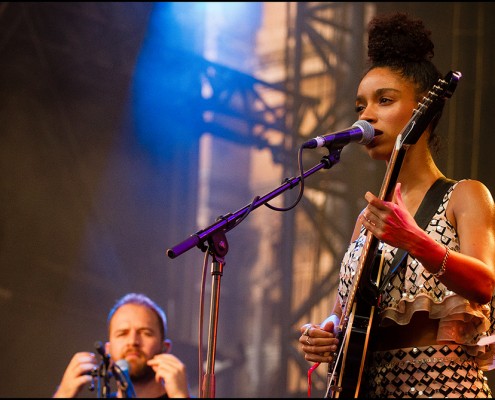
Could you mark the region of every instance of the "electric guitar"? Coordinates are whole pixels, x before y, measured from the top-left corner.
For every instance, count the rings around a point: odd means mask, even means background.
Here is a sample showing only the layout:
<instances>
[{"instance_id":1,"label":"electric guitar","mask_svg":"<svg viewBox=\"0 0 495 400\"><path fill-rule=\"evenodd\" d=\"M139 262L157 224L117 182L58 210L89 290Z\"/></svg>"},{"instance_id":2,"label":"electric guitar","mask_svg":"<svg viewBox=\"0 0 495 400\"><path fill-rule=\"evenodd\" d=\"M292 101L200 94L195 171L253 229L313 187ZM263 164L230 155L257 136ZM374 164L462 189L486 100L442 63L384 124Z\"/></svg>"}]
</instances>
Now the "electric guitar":
<instances>
[{"instance_id":1,"label":"electric guitar","mask_svg":"<svg viewBox=\"0 0 495 400\"><path fill-rule=\"evenodd\" d=\"M379 287L382 274L383 259L378 248L379 241L368 230L362 251L350 289L348 297L342 307L342 315L339 325L336 330L339 341L339 345L333 360L328 366L326 398L352 398L364 397L361 393L367 353L369 346L371 329L379 296ZM403 160L408 148L416 143L427 127L434 120L439 118L442 107L446 100L452 96L461 76L460 72L450 71L444 78L439 80L418 105L409 121L397 137L396 143L391 155L378 197L383 200L391 200Z\"/></svg>"}]
</instances>

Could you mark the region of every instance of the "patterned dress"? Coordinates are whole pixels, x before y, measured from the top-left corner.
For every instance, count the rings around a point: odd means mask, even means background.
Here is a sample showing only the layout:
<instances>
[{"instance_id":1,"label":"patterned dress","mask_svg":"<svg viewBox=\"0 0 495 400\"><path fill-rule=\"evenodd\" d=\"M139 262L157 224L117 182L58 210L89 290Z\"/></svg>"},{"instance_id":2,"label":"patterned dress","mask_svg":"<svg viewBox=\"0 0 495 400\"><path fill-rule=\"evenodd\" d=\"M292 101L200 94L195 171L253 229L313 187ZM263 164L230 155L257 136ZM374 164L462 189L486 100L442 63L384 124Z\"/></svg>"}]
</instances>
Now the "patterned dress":
<instances>
[{"instance_id":1,"label":"patterned dress","mask_svg":"<svg viewBox=\"0 0 495 400\"><path fill-rule=\"evenodd\" d=\"M422 266L416 259L408 255L406 267L400 269L384 289L377 311L378 318L376 322L384 325L392 321L401 325L406 325L416 311L428 312L430 318L440 320L437 335L437 341L447 341L450 345L438 345L374 352L370 355L367 369L369 397L492 397L483 370L489 370L495 367L494 359L495 347L491 337L494 329L494 300L489 304L481 305L471 302L451 291ZM459 239L456 231L446 217L446 210L452 193L458 183L456 183L447 192L426 230L437 241L449 247L451 251L460 251ZM338 293L341 304L345 305L362 249L366 239L366 231L363 227L359 236L349 247L342 261ZM385 276L390 268L397 249L381 242L378 247L384 258L383 272ZM483 337L483 344L477 344Z\"/></svg>"}]
</instances>

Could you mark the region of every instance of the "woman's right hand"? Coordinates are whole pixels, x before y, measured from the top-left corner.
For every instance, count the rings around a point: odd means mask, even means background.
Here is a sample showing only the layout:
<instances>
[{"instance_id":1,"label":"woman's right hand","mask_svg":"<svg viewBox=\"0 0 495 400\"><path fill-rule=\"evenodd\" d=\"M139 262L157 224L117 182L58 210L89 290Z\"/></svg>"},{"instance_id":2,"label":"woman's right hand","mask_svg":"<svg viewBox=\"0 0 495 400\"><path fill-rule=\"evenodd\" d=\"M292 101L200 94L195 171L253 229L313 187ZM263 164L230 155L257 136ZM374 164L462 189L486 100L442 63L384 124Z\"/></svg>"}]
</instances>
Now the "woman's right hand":
<instances>
[{"instance_id":1,"label":"woman's right hand","mask_svg":"<svg viewBox=\"0 0 495 400\"><path fill-rule=\"evenodd\" d=\"M334 355L337 350L339 341L336 337L334 330L338 323L338 319L334 314L332 316L326 319L321 325L309 324L302 325L300 329L301 333L299 340L302 350L305 354L305 359L312 362L329 363L333 361Z\"/></svg>"}]
</instances>

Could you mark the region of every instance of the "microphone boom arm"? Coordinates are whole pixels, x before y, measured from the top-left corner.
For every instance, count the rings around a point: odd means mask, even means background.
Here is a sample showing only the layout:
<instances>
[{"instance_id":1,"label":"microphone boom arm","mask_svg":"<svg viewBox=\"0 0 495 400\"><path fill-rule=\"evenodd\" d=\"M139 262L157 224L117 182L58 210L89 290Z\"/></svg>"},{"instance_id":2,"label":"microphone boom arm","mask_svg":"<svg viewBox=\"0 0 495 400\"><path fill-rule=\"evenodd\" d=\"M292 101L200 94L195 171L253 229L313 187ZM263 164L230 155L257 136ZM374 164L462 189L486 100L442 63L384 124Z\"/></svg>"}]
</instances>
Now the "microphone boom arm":
<instances>
[{"instance_id":1,"label":"microphone boom arm","mask_svg":"<svg viewBox=\"0 0 495 400\"><path fill-rule=\"evenodd\" d=\"M171 248L167 249L167 253L168 257L173 259L189 250L195 246L199 248L203 251L207 251L207 246L203 243L208 240L215 234L220 231L227 232L234 228L239 220L244 218L245 214L255 209L273 199L289 189L296 187L301 180L301 176L290 178L286 178L282 185L252 203L247 205L235 212L226 214L218 218L217 222L193 234L188 238ZM319 164L316 165L302 174L303 179L322 169L328 169L339 162L342 147L334 149L329 149L330 154L322 158Z\"/></svg>"},{"instance_id":2,"label":"microphone boom arm","mask_svg":"<svg viewBox=\"0 0 495 400\"><path fill-rule=\"evenodd\" d=\"M185 240L172 248L167 250L167 254L170 258L174 258L196 246L208 255L212 256L212 266L211 270L212 278L210 313L210 321L207 350L206 371L199 386L200 397L215 398L215 381L214 370L218 316L220 289L220 283L225 263L225 257L228 251L228 242L225 233L240 224L251 211L263 204L272 209L283 211L288 209L278 209L271 206L267 202L289 189L295 188L301 181L300 195L301 197L304 189L304 179L323 168L329 169L339 161L342 146L334 148L328 146L329 154L321 159L318 164L304 173L301 161L299 167L300 175L295 178L286 178L281 186L260 198L258 196L249 204L232 214L227 214L218 218L216 222L208 227L195 233ZM202 361L200 363L200 370L202 375ZM202 358L200 353L199 357L200 362Z\"/></svg>"}]
</instances>

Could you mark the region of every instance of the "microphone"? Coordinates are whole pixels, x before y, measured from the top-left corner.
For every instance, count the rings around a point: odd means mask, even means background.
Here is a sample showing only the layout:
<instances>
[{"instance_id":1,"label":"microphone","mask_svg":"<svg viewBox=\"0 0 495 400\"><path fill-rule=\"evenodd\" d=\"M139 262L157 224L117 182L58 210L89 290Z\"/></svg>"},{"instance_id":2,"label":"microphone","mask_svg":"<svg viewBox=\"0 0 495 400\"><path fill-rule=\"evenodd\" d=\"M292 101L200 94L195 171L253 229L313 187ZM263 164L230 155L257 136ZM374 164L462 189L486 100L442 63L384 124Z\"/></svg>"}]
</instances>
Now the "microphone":
<instances>
[{"instance_id":1,"label":"microphone","mask_svg":"<svg viewBox=\"0 0 495 400\"><path fill-rule=\"evenodd\" d=\"M136 396L132 382L129 373L129 364L124 358L115 362L113 366L113 373L124 391L123 396L127 398L135 398Z\"/></svg>"},{"instance_id":2,"label":"microphone","mask_svg":"<svg viewBox=\"0 0 495 400\"><path fill-rule=\"evenodd\" d=\"M97 351L102 357L105 362L108 362L110 358L106 353L105 350L103 343L100 341L96 341L94 344L95 347Z\"/></svg>"},{"instance_id":3,"label":"microphone","mask_svg":"<svg viewBox=\"0 0 495 400\"><path fill-rule=\"evenodd\" d=\"M356 141L360 144L364 144L365 145L370 143L374 137L375 131L372 125L368 122L364 120L357 120L351 127L339 132L318 136L316 138L309 140L302 145L302 148L307 148L311 149L325 146L342 147L351 142Z\"/></svg>"}]
</instances>

